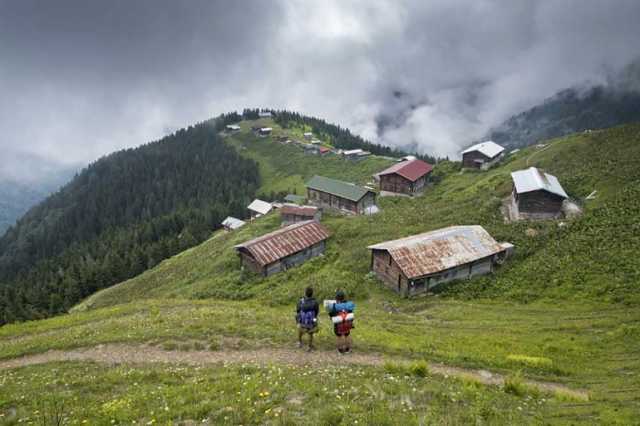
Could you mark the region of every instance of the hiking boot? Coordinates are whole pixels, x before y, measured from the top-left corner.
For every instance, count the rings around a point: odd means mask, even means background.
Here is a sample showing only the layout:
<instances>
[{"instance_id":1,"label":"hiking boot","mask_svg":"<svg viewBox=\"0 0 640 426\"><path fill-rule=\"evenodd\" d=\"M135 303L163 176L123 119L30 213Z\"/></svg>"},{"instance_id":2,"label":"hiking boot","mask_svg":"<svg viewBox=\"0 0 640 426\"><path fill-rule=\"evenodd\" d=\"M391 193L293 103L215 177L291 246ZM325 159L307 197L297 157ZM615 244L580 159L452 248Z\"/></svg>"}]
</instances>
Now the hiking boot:
<instances>
[{"instance_id":1,"label":"hiking boot","mask_svg":"<svg viewBox=\"0 0 640 426\"><path fill-rule=\"evenodd\" d=\"M299 341L297 344L298 349L299 348L303 348L304 345L303 342Z\"/></svg>"},{"instance_id":2,"label":"hiking boot","mask_svg":"<svg viewBox=\"0 0 640 426\"><path fill-rule=\"evenodd\" d=\"M345 348L344 351L344 353L351 353L351 348Z\"/></svg>"},{"instance_id":3,"label":"hiking boot","mask_svg":"<svg viewBox=\"0 0 640 426\"><path fill-rule=\"evenodd\" d=\"M314 346L310 346L307 348L307 352L311 352L315 350L315 347Z\"/></svg>"}]
</instances>

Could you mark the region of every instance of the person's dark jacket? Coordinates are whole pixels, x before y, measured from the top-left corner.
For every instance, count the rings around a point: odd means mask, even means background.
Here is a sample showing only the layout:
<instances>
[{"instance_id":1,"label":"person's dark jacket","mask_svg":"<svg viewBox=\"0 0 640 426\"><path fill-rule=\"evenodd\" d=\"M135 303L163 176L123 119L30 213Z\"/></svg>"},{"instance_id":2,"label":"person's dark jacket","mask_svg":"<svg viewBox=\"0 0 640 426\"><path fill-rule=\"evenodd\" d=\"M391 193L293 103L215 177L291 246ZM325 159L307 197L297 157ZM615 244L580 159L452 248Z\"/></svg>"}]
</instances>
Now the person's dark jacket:
<instances>
[{"instance_id":1,"label":"person's dark jacket","mask_svg":"<svg viewBox=\"0 0 640 426\"><path fill-rule=\"evenodd\" d=\"M297 319L300 312L306 312L313 311L316 318L318 317L319 311L319 305L314 297L309 298L304 297L298 301L296 309L296 317Z\"/></svg>"}]
</instances>

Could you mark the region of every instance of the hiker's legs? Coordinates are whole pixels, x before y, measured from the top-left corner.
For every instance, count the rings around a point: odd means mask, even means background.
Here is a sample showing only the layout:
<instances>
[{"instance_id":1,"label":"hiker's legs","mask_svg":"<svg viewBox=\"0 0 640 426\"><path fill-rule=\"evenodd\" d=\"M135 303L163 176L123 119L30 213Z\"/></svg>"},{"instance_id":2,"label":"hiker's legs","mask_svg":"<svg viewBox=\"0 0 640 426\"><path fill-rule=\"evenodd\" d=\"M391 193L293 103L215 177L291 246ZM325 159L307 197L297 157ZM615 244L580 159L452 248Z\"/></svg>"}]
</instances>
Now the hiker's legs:
<instances>
[{"instance_id":1,"label":"hiker's legs","mask_svg":"<svg viewBox=\"0 0 640 426\"><path fill-rule=\"evenodd\" d=\"M352 346L352 339L350 335L346 335L348 336L344 336L345 342L344 340L345 349L350 350L351 350Z\"/></svg>"},{"instance_id":2,"label":"hiker's legs","mask_svg":"<svg viewBox=\"0 0 640 426\"><path fill-rule=\"evenodd\" d=\"M298 343L301 348L303 346L303 342L302 338L304 334L304 330L303 329L299 327L298 330Z\"/></svg>"},{"instance_id":3,"label":"hiker's legs","mask_svg":"<svg viewBox=\"0 0 640 426\"><path fill-rule=\"evenodd\" d=\"M338 351L342 352L343 348L343 336L338 335L336 338L336 347Z\"/></svg>"},{"instance_id":4,"label":"hiker's legs","mask_svg":"<svg viewBox=\"0 0 640 426\"><path fill-rule=\"evenodd\" d=\"M309 349L313 349L314 348L313 343L313 333L309 333Z\"/></svg>"}]
</instances>

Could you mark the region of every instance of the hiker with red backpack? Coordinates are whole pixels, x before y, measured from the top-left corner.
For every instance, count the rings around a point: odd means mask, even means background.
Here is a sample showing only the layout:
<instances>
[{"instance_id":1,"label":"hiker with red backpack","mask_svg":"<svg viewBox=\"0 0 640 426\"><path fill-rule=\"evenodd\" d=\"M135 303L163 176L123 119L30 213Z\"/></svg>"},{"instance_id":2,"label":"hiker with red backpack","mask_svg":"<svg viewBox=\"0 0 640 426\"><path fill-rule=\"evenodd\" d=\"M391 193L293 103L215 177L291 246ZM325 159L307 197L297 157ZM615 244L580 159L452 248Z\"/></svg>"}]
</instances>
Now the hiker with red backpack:
<instances>
[{"instance_id":1,"label":"hiker with red backpack","mask_svg":"<svg viewBox=\"0 0 640 426\"><path fill-rule=\"evenodd\" d=\"M355 304L351 301L347 301L345 294L341 289L336 292L336 300L327 307L329 310L329 315L334 325L334 332L337 337L336 345L339 352L343 354L351 352L352 342L350 335L350 332L353 327Z\"/></svg>"},{"instance_id":2,"label":"hiker with red backpack","mask_svg":"<svg viewBox=\"0 0 640 426\"><path fill-rule=\"evenodd\" d=\"M306 333L309 337L308 351L311 351L315 349L313 345L313 336L318 330L318 320L319 306L316 300L313 296L313 287L307 287L305 291L305 296L299 300L296 309L296 321L298 329L298 345L301 349L304 346L303 341L303 337Z\"/></svg>"}]
</instances>

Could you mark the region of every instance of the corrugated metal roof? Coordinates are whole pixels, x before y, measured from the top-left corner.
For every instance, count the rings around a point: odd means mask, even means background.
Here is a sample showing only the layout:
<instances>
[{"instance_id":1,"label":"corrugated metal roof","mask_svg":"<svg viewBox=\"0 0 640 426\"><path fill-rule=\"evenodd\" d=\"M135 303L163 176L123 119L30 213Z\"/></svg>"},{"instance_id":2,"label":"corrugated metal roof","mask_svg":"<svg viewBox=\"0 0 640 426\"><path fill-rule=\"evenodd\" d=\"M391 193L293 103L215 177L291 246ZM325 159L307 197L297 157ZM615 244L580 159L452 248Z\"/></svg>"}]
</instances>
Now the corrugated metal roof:
<instances>
[{"instance_id":1,"label":"corrugated metal roof","mask_svg":"<svg viewBox=\"0 0 640 426\"><path fill-rule=\"evenodd\" d=\"M361 149L354 149L352 150L346 150L342 152L342 154L347 156L352 155L358 155L365 152Z\"/></svg>"},{"instance_id":2,"label":"corrugated metal roof","mask_svg":"<svg viewBox=\"0 0 640 426\"><path fill-rule=\"evenodd\" d=\"M380 176L391 174L397 174L413 182L414 182L423 176L431 172L433 168L430 164L418 159L404 161L393 165L378 174Z\"/></svg>"},{"instance_id":3,"label":"corrugated metal roof","mask_svg":"<svg viewBox=\"0 0 640 426\"><path fill-rule=\"evenodd\" d=\"M227 227L231 229L237 229L245 225L247 223L239 219L229 216L222 222L222 226Z\"/></svg>"},{"instance_id":4,"label":"corrugated metal roof","mask_svg":"<svg viewBox=\"0 0 640 426\"><path fill-rule=\"evenodd\" d=\"M511 173L515 188L517 193L520 194L533 191L544 190L560 196L564 198L568 198L568 196L555 176L546 173L534 167L530 167L529 169L521 170Z\"/></svg>"},{"instance_id":5,"label":"corrugated metal roof","mask_svg":"<svg viewBox=\"0 0 640 426\"><path fill-rule=\"evenodd\" d=\"M314 176L311 180L306 183L306 187L335 195L339 197L348 199L352 201L357 202L368 193L372 191L354 184L341 181L321 176Z\"/></svg>"},{"instance_id":6,"label":"corrugated metal roof","mask_svg":"<svg viewBox=\"0 0 640 426\"><path fill-rule=\"evenodd\" d=\"M490 158L493 158L503 152L504 148L492 141L486 141L481 143L474 145L467 149L462 152L462 154L475 151L481 152L481 153Z\"/></svg>"},{"instance_id":7,"label":"corrugated metal roof","mask_svg":"<svg viewBox=\"0 0 640 426\"><path fill-rule=\"evenodd\" d=\"M471 226L453 226L409 237L377 244L367 247L373 250L387 250L406 276L410 279L417 278L461 265L502 252L504 248L493 239L484 228L478 225Z\"/></svg>"},{"instance_id":8,"label":"corrugated metal roof","mask_svg":"<svg viewBox=\"0 0 640 426\"><path fill-rule=\"evenodd\" d=\"M252 211L256 212L260 214L266 214L270 212L272 208L272 204L258 199L256 199L246 208Z\"/></svg>"},{"instance_id":9,"label":"corrugated metal roof","mask_svg":"<svg viewBox=\"0 0 640 426\"><path fill-rule=\"evenodd\" d=\"M311 220L294 224L264 235L260 237L235 246L236 250L245 249L260 265L264 266L310 247L326 239L330 236L329 231L316 221Z\"/></svg>"}]
</instances>

